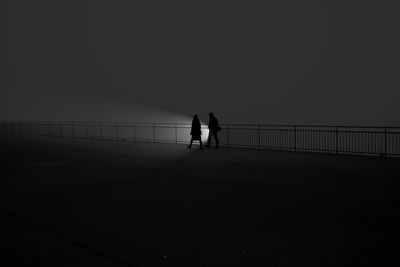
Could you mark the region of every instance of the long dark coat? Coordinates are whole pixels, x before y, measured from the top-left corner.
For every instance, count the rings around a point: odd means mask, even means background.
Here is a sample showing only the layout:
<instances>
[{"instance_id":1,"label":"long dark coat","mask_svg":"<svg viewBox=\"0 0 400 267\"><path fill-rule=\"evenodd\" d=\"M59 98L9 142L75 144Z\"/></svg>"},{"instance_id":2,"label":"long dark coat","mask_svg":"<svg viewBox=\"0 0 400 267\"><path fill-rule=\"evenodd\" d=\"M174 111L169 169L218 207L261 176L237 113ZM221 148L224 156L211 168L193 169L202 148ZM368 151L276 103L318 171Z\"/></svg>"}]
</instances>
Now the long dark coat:
<instances>
[{"instance_id":1,"label":"long dark coat","mask_svg":"<svg viewBox=\"0 0 400 267\"><path fill-rule=\"evenodd\" d=\"M190 135L191 135L193 140L200 140L201 138L202 131L201 130L201 124L199 120L199 119L194 118L192 122L192 126L191 128Z\"/></svg>"},{"instance_id":2,"label":"long dark coat","mask_svg":"<svg viewBox=\"0 0 400 267\"><path fill-rule=\"evenodd\" d=\"M217 118L213 116L210 116L209 120L209 124L208 127L211 131L216 132L217 132L221 129L220 128Z\"/></svg>"}]
</instances>

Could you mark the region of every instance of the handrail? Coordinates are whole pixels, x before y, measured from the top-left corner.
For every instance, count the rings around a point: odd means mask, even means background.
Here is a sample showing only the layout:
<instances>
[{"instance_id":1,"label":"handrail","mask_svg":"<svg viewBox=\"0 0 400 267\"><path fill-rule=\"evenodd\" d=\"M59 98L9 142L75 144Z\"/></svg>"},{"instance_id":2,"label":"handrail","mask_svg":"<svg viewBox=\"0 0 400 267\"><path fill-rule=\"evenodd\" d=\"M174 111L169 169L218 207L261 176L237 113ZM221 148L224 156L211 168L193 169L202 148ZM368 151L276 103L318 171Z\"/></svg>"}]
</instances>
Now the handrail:
<instances>
[{"instance_id":1,"label":"handrail","mask_svg":"<svg viewBox=\"0 0 400 267\"><path fill-rule=\"evenodd\" d=\"M400 156L400 127L356 126L306 125L247 124L226 124L221 124L221 132L219 133L220 145L227 147L246 147L256 149L273 149L299 151L310 151L319 152L389 156ZM0 121L0 132L6 133L72 137L123 140L128 140L134 142L144 141L157 143L161 142L170 143L188 143L190 139L190 131L191 123L158 122L127 122L73 121ZM202 124L203 134L207 134L207 124Z\"/></svg>"},{"instance_id":2,"label":"handrail","mask_svg":"<svg viewBox=\"0 0 400 267\"><path fill-rule=\"evenodd\" d=\"M255 127L259 127L257 126L266 127L301 127L312 128L316 127L321 128L333 128L337 127L342 128L359 128L370 129L375 128L400 129L400 126L372 126L362 125L358 126L354 125L319 125L297 124L251 124L229 123L221 123L221 126L232 126ZM187 125L192 123L190 122L185 123L183 122L179 123L175 122L153 122L121 121L67 121L45 120L31 120L27 121L21 120L4 120L0 122L1 123L71 123L78 124L85 123L96 124L100 123L105 124L142 124L151 125L155 124L160 125L164 124L167 125L175 125L173 124L182 125Z\"/></svg>"}]
</instances>

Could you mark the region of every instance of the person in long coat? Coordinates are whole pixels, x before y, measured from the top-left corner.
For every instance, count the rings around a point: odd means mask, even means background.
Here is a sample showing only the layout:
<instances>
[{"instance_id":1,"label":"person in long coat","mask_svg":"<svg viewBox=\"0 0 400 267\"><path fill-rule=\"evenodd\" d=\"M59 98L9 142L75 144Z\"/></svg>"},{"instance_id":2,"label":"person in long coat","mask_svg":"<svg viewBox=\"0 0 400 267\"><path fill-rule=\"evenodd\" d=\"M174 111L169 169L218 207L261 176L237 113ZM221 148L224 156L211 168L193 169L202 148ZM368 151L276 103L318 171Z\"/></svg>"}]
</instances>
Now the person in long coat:
<instances>
[{"instance_id":1,"label":"person in long coat","mask_svg":"<svg viewBox=\"0 0 400 267\"><path fill-rule=\"evenodd\" d=\"M215 148L218 149L219 147L219 141L217 133L221 130L221 127L219 125L218 119L216 118L212 112L210 112L209 115L209 122L208 126L209 130L209 134L208 138L207 143L205 146L205 147L209 147L211 142L212 137L214 137L216 144Z\"/></svg>"},{"instance_id":2,"label":"person in long coat","mask_svg":"<svg viewBox=\"0 0 400 267\"><path fill-rule=\"evenodd\" d=\"M201 124L197 114L196 113L193 117L191 129L190 133L191 137L190 143L187 148L191 148L192 144L194 140L198 140L200 143L200 149L203 149L201 138L202 133L201 128Z\"/></svg>"}]
</instances>

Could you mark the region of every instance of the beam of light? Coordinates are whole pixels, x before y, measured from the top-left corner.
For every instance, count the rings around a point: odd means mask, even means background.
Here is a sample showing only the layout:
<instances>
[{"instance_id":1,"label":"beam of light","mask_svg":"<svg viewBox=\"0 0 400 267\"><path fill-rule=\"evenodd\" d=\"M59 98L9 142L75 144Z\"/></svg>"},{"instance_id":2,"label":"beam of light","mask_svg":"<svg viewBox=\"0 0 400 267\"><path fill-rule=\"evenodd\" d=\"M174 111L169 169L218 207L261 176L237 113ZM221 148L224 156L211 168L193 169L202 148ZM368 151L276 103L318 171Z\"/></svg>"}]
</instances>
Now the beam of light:
<instances>
[{"instance_id":1,"label":"beam of light","mask_svg":"<svg viewBox=\"0 0 400 267\"><path fill-rule=\"evenodd\" d=\"M100 132L97 125L102 125L102 134L104 138L110 139L115 137L115 127L116 123L128 123L118 129L118 138L129 140L133 139L133 132L132 127L125 126L135 123L141 123L170 124L169 128L158 127L156 130L156 141L174 143L176 138L178 143L182 144L191 142L190 129L192 121L192 116L159 108L154 106L137 103L129 103L104 99L89 99L83 96L79 97L69 96L48 96L47 101L42 105L37 106L38 96L32 95L20 97L13 107L9 106L10 114L12 109L16 112L4 119L11 120L34 121L84 122L89 125L86 132L83 124L74 128L77 135L88 136L92 138L99 138ZM152 126L138 128L136 134L143 140L154 141L154 134ZM202 142L206 142L208 138L208 128L205 122L201 121L202 129L202 134L201 138ZM175 124L180 125L177 134L175 134ZM68 134L69 127L64 127L64 134ZM199 144L195 140L194 145Z\"/></svg>"}]
</instances>

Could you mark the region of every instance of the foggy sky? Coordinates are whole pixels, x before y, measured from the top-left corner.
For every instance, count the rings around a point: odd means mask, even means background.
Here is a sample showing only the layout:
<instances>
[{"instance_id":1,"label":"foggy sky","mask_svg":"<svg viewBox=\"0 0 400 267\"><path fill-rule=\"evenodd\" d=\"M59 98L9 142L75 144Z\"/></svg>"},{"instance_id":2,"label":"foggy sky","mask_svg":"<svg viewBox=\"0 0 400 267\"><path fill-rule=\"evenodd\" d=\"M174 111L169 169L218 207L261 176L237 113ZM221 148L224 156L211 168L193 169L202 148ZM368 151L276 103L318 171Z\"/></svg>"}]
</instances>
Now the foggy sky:
<instances>
[{"instance_id":1,"label":"foggy sky","mask_svg":"<svg viewBox=\"0 0 400 267\"><path fill-rule=\"evenodd\" d=\"M399 1L297 1L266 1L261 5L245 1L241 4L207 2L173 3L169 1L138 3L134 1L82 1L2 1L0 9L1 24L0 65L0 119L75 120L157 120L158 114L173 114L191 117L196 112L204 122L209 111L213 111L223 123L240 123L392 125L400 126L400 68ZM146 111L153 115L145 116Z\"/></svg>"}]
</instances>

